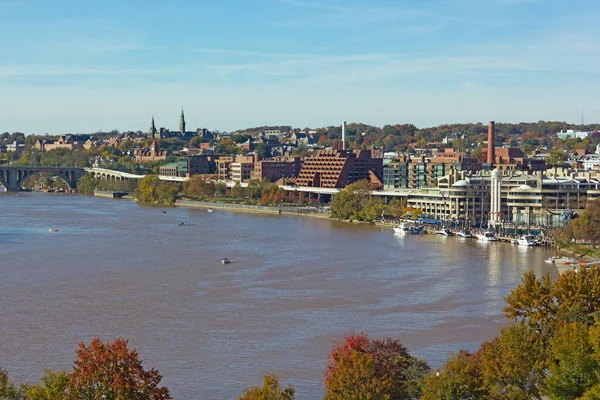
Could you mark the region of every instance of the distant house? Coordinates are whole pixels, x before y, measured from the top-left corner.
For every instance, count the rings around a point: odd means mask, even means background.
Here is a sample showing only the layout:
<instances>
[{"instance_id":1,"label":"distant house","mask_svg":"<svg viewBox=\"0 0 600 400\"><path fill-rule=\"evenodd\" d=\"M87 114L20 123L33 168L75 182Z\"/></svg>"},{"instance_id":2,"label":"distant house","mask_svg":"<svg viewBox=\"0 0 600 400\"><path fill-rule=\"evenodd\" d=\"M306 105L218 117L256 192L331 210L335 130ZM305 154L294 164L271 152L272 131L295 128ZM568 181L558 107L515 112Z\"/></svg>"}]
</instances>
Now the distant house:
<instances>
[{"instance_id":1,"label":"distant house","mask_svg":"<svg viewBox=\"0 0 600 400\"><path fill-rule=\"evenodd\" d=\"M37 140L34 145L35 148L41 151L48 151L63 148L71 150L84 150L84 145L89 138L87 136L75 135L63 135L58 137L58 139L54 140L45 139Z\"/></svg>"}]
</instances>

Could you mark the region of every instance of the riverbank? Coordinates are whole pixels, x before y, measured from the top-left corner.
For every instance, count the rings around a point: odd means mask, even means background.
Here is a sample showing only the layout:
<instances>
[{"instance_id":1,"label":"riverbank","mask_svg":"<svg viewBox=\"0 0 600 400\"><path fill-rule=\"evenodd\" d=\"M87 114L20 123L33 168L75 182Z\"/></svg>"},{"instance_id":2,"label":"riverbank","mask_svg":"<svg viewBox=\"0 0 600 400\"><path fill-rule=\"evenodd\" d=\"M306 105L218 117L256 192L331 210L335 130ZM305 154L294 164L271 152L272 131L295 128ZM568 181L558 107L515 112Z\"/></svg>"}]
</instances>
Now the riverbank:
<instances>
[{"instance_id":1,"label":"riverbank","mask_svg":"<svg viewBox=\"0 0 600 400\"><path fill-rule=\"evenodd\" d=\"M196 207L210 209L226 210L227 211L248 213L278 215L286 215L303 216L315 218L321 218L330 219L330 213L317 208L305 207L273 206L264 206L215 202L198 201L181 199L175 202L176 206Z\"/></svg>"}]
</instances>

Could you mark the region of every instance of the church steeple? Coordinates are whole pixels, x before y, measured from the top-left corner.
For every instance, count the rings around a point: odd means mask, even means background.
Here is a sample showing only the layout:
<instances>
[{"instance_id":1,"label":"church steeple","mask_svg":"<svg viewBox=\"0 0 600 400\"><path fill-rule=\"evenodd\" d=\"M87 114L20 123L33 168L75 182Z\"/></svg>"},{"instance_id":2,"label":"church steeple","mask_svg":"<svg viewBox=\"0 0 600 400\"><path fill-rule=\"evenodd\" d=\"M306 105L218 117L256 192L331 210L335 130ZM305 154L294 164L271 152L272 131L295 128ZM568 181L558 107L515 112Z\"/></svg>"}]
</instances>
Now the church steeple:
<instances>
[{"instance_id":1,"label":"church steeple","mask_svg":"<svg viewBox=\"0 0 600 400\"><path fill-rule=\"evenodd\" d=\"M180 120L180 131L183 136L185 133L185 120L183 108L182 108Z\"/></svg>"},{"instance_id":2,"label":"church steeple","mask_svg":"<svg viewBox=\"0 0 600 400\"><path fill-rule=\"evenodd\" d=\"M156 138L157 130L155 126L154 116L153 118L152 116L152 120L151 127L149 133L149 137L154 138Z\"/></svg>"}]
</instances>

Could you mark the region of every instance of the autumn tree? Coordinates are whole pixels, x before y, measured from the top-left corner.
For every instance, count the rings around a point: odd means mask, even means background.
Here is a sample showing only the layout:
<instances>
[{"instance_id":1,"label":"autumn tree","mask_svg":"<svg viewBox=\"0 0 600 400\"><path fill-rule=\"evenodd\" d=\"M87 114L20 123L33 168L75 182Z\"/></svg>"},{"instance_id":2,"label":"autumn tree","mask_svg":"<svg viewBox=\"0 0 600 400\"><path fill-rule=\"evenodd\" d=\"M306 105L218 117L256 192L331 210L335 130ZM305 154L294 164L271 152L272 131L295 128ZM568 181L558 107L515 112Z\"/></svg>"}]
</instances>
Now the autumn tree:
<instances>
[{"instance_id":1,"label":"autumn tree","mask_svg":"<svg viewBox=\"0 0 600 400\"><path fill-rule=\"evenodd\" d=\"M517 400L540 399L539 387L544 378L545 364L544 344L540 335L527 325L519 324L502 329L500 334L490 342L482 344L480 352L480 366L484 382L488 389L491 397L495 399L508 399Z\"/></svg>"},{"instance_id":2,"label":"autumn tree","mask_svg":"<svg viewBox=\"0 0 600 400\"><path fill-rule=\"evenodd\" d=\"M187 181L183 183L184 191L186 196L193 198L203 198L210 197L214 196L216 192L216 188L215 184L202 175L194 175Z\"/></svg>"},{"instance_id":3,"label":"autumn tree","mask_svg":"<svg viewBox=\"0 0 600 400\"><path fill-rule=\"evenodd\" d=\"M490 397L484 381L480 366L480 354L472 354L465 350L458 351L458 353L450 355L442 369L428 374L424 379L423 390L421 400L475 400Z\"/></svg>"},{"instance_id":4,"label":"autumn tree","mask_svg":"<svg viewBox=\"0 0 600 400\"><path fill-rule=\"evenodd\" d=\"M385 206L380 197L371 196L370 191L371 189L368 180L361 180L349 185L334 196L331 207L331 214L333 218L348 219L354 219L360 221L372 221L382 215Z\"/></svg>"},{"instance_id":5,"label":"autumn tree","mask_svg":"<svg viewBox=\"0 0 600 400\"><path fill-rule=\"evenodd\" d=\"M162 377L157 369L145 370L136 350L128 349L128 341L122 338L118 338L111 342L102 343L96 336L87 347L84 343L80 343L73 369L68 382L68 395L78 399L100 399L104 398L118 400L156 400L171 399L168 389L160 384Z\"/></svg>"},{"instance_id":6,"label":"autumn tree","mask_svg":"<svg viewBox=\"0 0 600 400\"><path fill-rule=\"evenodd\" d=\"M44 375L41 379L41 383L32 385L23 385L24 397L28 400L63 400L68 399L67 394L69 375L67 372L60 370L56 371L46 370Z\"/></svg>"},{"instance_id":7,"label":"autumn tree","mask_svg":"<svg viewBox=\"0 0 600 400\"><path fill-rule=\"evenodd\" d=\"M405 347L396 340L392 339L370 340L366 334L353 334L346 337L344 341L335 345L330 354L324 378L326 389L325 400L360 399L419 399L421 387L418 383L428 370L427 364L411 356Z\"/></svg>"},{"instance_id":8,"label":"autumn tree","mask_svg":"<svg viewBox=\"0 0 600 400\"><path fill-rule=\"evenodd\" d=\"M555 281L548 273L537 280L532 270L525 273L522 282L505 297L506 304L504 311L506 316L518 322L524 322L543 335L544 341L553 335L555 330L563 324L571 322L580 322L588 326L593 325L596 317L600 316L600 267L593 266L589 268L583 268L578 271L566 271L560 274Z\"/></svg>"},{"instance_id":9,"label":"autumn tree","mask_svg":"<svg viewBox=\"0 0 600 400\"><path fill-rule=\"evenodd\" d=\"M573 234L576 239L588 240L592 242L593 248L596 248L596 244L600 239L600 200L589 201L581 215L572 222L573 230Z\"/></svg>"},{"instance_id":10,"label":"autumn tree","mask_svg":"<svg viewBox=\"0 0 600 400\"><path fill-rule=\"evenodd\" d=\"M284 389L281 388L277 377L273 374L266 374L264 377L263 387L251 387L245 390L243 395L237 398L239 400L294 400L295 398L294 394L295 390L290 384Z\"/></svg>"}]
</instances>

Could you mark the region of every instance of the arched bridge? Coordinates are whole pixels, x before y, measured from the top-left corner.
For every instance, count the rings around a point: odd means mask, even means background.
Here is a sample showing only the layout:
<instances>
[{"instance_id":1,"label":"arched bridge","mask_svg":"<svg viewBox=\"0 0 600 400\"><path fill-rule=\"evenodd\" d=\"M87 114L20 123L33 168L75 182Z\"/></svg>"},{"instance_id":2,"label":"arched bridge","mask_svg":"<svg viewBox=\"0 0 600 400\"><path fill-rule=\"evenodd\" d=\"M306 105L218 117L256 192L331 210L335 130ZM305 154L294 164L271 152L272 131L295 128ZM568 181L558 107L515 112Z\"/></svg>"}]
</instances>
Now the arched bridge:
<instances>
[{"instance_id":1,"label":"arched bridge","mask_svg":"<svg viewBox=\"0 0 600 400\"><path fill-rule=\"evenodd\" d=\"M7 191L17 191L21 186L25 180L35 175L43 173L50 173L63 179L71 190L75 188L79 179L85 174L85 170L83 168L71 167L34 167L30 166L24 167L10 167L0 166L0 184L4 186Z\"/></svg>"}]
</instances>

